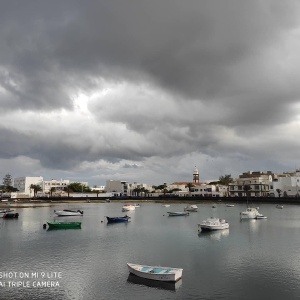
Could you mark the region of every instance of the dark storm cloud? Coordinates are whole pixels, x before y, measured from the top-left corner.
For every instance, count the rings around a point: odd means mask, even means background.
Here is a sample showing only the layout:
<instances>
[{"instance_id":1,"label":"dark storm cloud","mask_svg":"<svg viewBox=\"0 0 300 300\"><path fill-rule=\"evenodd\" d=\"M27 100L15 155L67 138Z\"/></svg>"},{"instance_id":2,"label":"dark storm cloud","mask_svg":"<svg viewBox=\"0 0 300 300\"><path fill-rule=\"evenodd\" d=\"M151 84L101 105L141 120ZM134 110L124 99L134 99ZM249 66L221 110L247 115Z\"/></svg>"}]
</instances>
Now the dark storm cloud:
<instances>
[{"instance_id":1,"label":"dark storm cloud","mask_svg":"<svg viewBox=\"0 0 300 300\"><path fill-rule=\"evenodd\" d=\"M4 5L2 12L2 35L1 58L3 69L8 71L6 77L11 78L16 84L15 89L5 85L11 97L16 98L19 105L31 109L66 107L70 106L70 97L71 91L88 83L89 76L103 76L117 80L123 80L125 75L135 81L137 76L151 76L153 81L165 88L189 98L204 100L234 96L237 82L235 66L278 42L281 32L291 27L296 16L294 12L294 1L268 1L184 1L170 1L65 1L61 2L41 1L27 1L25 5L17 6L17 2L10 1ZM245 81L251 80L246 69L241 75Z\"/></svg>"}]
</instances>

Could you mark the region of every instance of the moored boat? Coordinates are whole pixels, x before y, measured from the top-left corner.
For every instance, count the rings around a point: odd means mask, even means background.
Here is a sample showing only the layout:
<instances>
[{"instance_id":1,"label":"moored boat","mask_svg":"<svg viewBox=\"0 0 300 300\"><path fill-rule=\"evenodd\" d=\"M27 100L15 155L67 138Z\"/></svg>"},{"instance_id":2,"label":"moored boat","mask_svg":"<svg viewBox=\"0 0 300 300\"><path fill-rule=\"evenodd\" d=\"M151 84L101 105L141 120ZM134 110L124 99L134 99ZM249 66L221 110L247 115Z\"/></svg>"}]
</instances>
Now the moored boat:
<instances>
[{"instance_id":1,"label":"moored boat","mask_svg":"<svg viewBox=\"0 0 300 300\"><path fill-rule=\"evenodd\" d=\"M276 205L276 208L281 209L283 209L283 205L278 205L280 204Z\"/></svg>"},{"instance_id":2,"label":"moored boat","mask_svg":"<svg viewBox=\"0 0 300 300\"><path fill-rule=\"evenodd\" d=\"M17 214L13 212L15 211L11 209L0 209L0 218L2 218L6 216L4 215Z\"/></svg>"},{"instance_id":3,"label":"moored boat","mask_svg":"<svg viewBox=\"0 0 300 300\"><path fill-rule=\"evenodd\" d=\"M175 282L181 279L182 277L182 273L183 269L179 268L164 267L158 266L152 266L127 263L128 268L130 273L143 278L148 279L160 281Z\"/></svg>"},{"instance_id":4,"label":"moored boat","mask_svg":"<svg viewBox=\"0 0 300 300\"><path fill-rule=\"evenodd\" d=\"M198 209L197 205L187 205L184 209L184 211L187 211L194 212L198 211Z\"/></svg>"},{"instance_id":5,"label":"moored boat","mask_svg":"<svg viewBox=\"0 0 300 300\"><path fill-rule=\"evenodd\" d=\"M76 229L81 228L81 222L47 222L49 229Z\"/></svg>"},{"instance_id":6,"label":"moored boat","mask_svg":"<svg viewBox=\"0 0 300 300\"><path fill-rule=\"evenodd\" d=\"M83 215L83 211L81 210L71 210L65 209L61 211L58 211L54 210L54 213L58 216L81 216Z\"/></svg>"},{"instance_id":7,"label":"moored boat","mask_svg":"<svg viewBox=\"0 0 300 300\"><path fill-rule=\"evenodd\" d=\"M240 218L243 219L264 219L266 218L263 214L259 213L257 208L252 207L248 207L246 210L246 211L240 213Z\"/></svg>"},{"instance_id":8,"label":"moored boat","mask_svg":"<svg viewBox=\"0 0 300 300\"><path fill-rule=\"evenodd\" d=\"M223 219L215 218L211 217L203 221L199 224L198 225L198 231L210 231L228 229L229 227L229 223L228 223Z\"/></svg>"},{"instance_id":9,"label":"moored boat","mask_svg":"<svg viewBox=\"0 0 300 300\"><path fill-rule=\"evenodd\" d=\"M163 207L170 207L170 204L162 204Z\"/></svg>"},{"instance_id":10,"label":"moored boat","mask_svg":"<svg viewBox=\"0 0 300 300\"><path fill-rule=\"evenodd\" d=\"M135 206L131 204L124 204L122 208L123 213L125 211L131 211L135 210Z\"/></svg>"},{"instance_id":11,"label":"moored boat","mask_svg":"<svg viewBox=\"0 0 300 300\"><path fill-rule=\"evenodd\" d=\"M226 204L227 207L234 207L234 204Z\"/></svg>"},{"instance_id":12,"label":"moored boat","mask_svg":"<svg viewBox=\"0 0 300 300\"><path fill-rule=\"evenodd\" d=\"M184 211L182 212L166 212L170 215L168 216L188 216L189 214L189 212Z\"/></svg>"},{"instance_id":13,"label":"moored boat","mask_svg":"<svg viewBox=\"0 0 300 300\"><path fill-rule=\"evenodd\" d=\"M110 217L106 216L108 224L109 223L117 223L128 222L131 217L130 217L126 215L122 217Z\"/></svg>"}]
</instances>

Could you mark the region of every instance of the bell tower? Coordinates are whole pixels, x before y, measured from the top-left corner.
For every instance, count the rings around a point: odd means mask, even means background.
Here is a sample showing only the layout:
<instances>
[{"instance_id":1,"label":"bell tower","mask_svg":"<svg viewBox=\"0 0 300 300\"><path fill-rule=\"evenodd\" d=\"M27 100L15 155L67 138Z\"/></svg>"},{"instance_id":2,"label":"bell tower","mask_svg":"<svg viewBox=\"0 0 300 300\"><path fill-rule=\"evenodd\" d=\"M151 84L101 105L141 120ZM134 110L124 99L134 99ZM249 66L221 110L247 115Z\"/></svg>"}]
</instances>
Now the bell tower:
<instances>
[{"instance_id":1,"label":"bell tower","mask_svg":"<svg viewBox=\"0 0 300 300\"><path fill-rule=\"evenodd\" d=\"M197 167L195 166L193 173L193 183L199 183L199 173Z\"/></svg>"}]
</instances>

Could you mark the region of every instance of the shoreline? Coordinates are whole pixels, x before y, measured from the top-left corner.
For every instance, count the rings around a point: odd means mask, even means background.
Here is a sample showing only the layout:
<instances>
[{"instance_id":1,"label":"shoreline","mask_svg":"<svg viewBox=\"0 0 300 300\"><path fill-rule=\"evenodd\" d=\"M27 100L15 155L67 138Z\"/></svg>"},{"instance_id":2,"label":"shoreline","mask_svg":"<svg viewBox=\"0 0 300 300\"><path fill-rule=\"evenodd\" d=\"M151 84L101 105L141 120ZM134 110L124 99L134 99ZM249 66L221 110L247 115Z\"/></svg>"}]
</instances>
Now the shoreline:
<instances>
[{"instance_id":1,"label":"shoreline","mask_svg":"<svg viewBox=\"0 0 300 300\"><path fill-rule=\"evenodd\" d=\"M220 204L244 204L248 202L246 198L215 198L203 199L186 197L184 198L144 198L140 198L130 199L114 198L106 199L102 198L78 199L59 199L55 198L49 199L40 199L36 200L28 199L20 199L16 202L15 200L10 201L0 202L0 208L2 209L11 207L16 208L26 208L49 207L55 206L58 204L65 204L100 203L159 203L163 204L167 203L172 204L199 204L203 203ZM248 201L251 205L257 203L267 203L275 205L278 204L300 204L300 199L296 198L252 198Z\"/></svg>"}]
</instances>

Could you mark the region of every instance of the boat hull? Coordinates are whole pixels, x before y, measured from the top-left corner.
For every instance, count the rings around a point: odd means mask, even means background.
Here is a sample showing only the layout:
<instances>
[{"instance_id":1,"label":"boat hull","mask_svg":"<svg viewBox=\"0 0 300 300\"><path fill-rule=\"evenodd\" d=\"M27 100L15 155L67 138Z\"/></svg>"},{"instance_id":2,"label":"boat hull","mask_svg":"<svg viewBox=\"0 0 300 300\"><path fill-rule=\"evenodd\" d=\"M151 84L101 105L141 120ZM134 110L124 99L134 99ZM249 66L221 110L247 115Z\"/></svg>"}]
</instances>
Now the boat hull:
<instances>
[{"instance_id":1,"label":"boat hull","mask_svg":"<svg viewBox=\"0 0 300 300\"><path fill-rule=\"evenodd\" d=\"M19 213L6 212L8 213L4 213L2 216L2 218L9 219L17 218L19 217Z\"/></svg>"},{"instance_id":2,"label":"boat hull","mask_svg":"<svg viewBox=\"0 0 300 300\"><path fill-rule=\"evenodd\" d=\"M108 224L109 223L122 223L129 222L130 217L110 217L106 216Z\"/></svg>"},{"instance_id":3,"label":"boat hull","mask_svg":"<svg viewBox=\"0 0 300 300\"><path fill-rule=\"evenodd\" d=\"M213 226L203 225L201 226L200 224L199 228L200 226L201 231L212 231L221 230L228 229L229 227L229 225L219 226Z\"/></svg>"},{"instance_id":4,"label":"boat hull","mask_svg":"<svg viewBox=\"0 0 300 300\"><path fill-rule=\"evenodd\" d=\"M76 229L81 228L81 222L47 222L49 229Z\"/></svg>"},{"instance_id":5,"label":"boat hull","mask_svg":"<svg viewBox=\"0 0 300 300\"><path fill-rule=\"evenodd\" d=\"M122 208L123 213L125 211L134 211L135 210L135 206L133 205L124 205Z\"/></svg>"},{"instance_id":6,"label":"boat hull","mask_svg":"<svg viewBox=\"0 0 300 300\"><path fill-rule=\"evenodd\" d=\"M197 212L198 211L198 207L195 205L190 205L186 207L185 206L184 211L194 212Z\"/></svg>"},{"instance_id":7,"label":"boat hull","mask_svg":"<svg viewBox=\"0 0 300 300\"><path fill-rule=\"evenodd\" d=\"M174 268L155 266L138 265L136 264L127 263L128 268L130 273L145 279L160 281L169 282L175 282L181 279L182 277L182 273L183 269L178 268Z\"/></svg>"},{"instance_id":8,"label":"boat hull","mask_svg":"<svg viewBox=\"0 0 300 300\"><path fill-rule=\"evenodd\" d=\"M229 223L228 223L223 219L214 218L210 218L208 219L203 221L202 223L198 224L198 231L212 231L228 229L229 227Z\"/></svg>"},{"instance_id":9,"label":"boat hull","mask_svg":"<svg viewBox=\"0 0 300 300\"><path fill-rule=\"evenodd\" d=\"M168 212L169 216L188 216L189 214L189 212Z\"/></svg>"}]
</instances>

